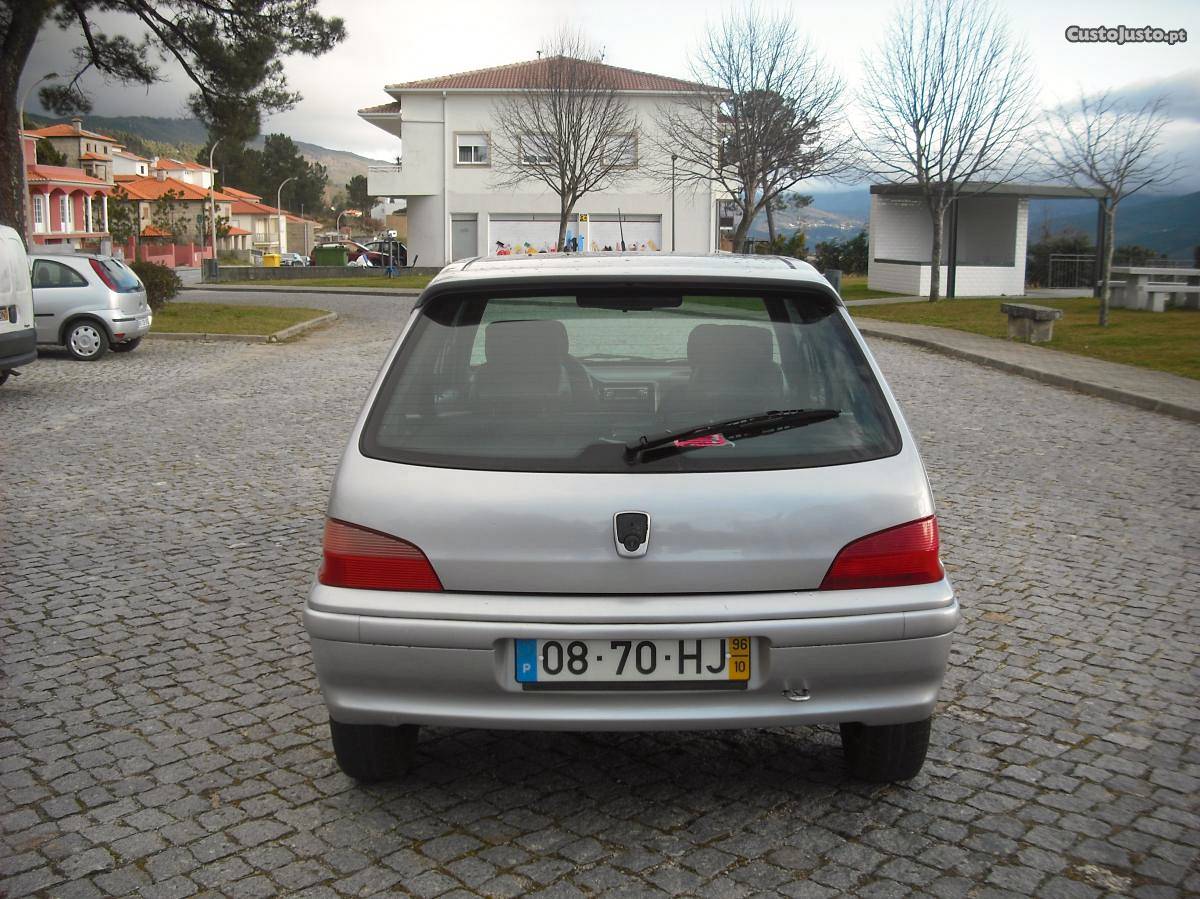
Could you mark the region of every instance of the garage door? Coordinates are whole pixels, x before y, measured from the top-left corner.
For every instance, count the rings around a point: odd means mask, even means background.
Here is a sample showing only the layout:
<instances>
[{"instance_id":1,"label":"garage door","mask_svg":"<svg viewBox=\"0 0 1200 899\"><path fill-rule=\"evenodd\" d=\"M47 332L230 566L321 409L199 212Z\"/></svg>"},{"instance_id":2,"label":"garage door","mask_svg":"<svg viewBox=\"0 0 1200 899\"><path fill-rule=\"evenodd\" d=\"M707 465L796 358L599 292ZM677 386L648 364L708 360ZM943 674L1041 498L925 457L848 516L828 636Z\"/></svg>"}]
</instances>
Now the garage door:
<instances>
[{"instance_id":1,"label":"garage door","mask_svg":"<svg viewBox=\"0 0 1200 899\"><path fill-rule=\"evenodd\" d=\"M629 252L657 252L663 250L661 216L638 215L623 216L620 222L617 216L596 214L591 216L589 239L589 250L593 252L620 251L622 234L624 238L625 250Z\"/></svg>"},{"instance_id":2,"label":"garage door","mask_svg":"<svg viewBox=\"0 0 1200 899\"><path fill-rule=\"evenodd\" d=\"M489 255L537 252L548 252L556 245L558 233L558 215L549 216L541 214L492 214L489 218ZM569 236L574 234L577 225L572 221L568 226Z\"/></svg>"},{"instance_id":3,"label":"garage door","mask_svg":"<svg viewBox=\"0 0 1200 899\"><path fill-rule=\"evenodd\" d=\"M614 214L590 214L590 222L580 223L573 218L568 224L566 236L568 246L573 237L580 236L585 244L581 248L593 252L620 251L623 233L626 252L657 252L663 250L661 217L656 215L627 215L620 219ZM489 215L488 255L539 252L550 252L557 242L558 220L557 215L537 214L510 214L499 213Z\"/></svg>"}]
</instances>

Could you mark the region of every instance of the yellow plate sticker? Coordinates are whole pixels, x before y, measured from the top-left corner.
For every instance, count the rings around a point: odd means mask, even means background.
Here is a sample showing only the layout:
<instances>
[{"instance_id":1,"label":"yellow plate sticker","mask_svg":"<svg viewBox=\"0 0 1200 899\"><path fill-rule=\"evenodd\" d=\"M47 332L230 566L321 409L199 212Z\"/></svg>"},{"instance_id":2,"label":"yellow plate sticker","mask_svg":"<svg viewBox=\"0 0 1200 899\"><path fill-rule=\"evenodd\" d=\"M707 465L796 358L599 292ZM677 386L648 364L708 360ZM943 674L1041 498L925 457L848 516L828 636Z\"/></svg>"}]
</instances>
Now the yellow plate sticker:
<instances>
[{"instance_id":1,"label":"yellow plate sticker","mask_svg":"<svg viewBox=\"0 0 1200 899\"><path fill-rule=\"evenodd\" d=\"M749 637L732 637L728 639L729 653L729 680L738 681L748 680L750 676L750 652L751 642Z\"/></svg>"}]
</instances>

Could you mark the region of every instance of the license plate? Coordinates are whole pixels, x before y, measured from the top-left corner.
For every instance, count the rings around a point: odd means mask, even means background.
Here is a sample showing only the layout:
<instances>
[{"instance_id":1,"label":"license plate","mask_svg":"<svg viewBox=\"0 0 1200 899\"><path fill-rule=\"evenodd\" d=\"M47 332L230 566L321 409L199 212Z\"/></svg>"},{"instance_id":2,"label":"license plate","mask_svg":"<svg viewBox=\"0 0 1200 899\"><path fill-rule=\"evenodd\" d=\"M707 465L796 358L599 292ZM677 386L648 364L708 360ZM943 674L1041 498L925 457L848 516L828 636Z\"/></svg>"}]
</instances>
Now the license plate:
<instances>
[{"instance_id":1,"label":"license plate","mask_svg":"<svg viewBox=\"0 0 1200 899\"><path fill-rule=\"evenodd\" d=\"M740 636L727 638L634 640L543 640L523 639L515 640L515 674L517 682L526 685L585 683L641 683L732 682L740 684L749 680L751 669L751 641L749 637Z\"/></svg>"}]
</instances>

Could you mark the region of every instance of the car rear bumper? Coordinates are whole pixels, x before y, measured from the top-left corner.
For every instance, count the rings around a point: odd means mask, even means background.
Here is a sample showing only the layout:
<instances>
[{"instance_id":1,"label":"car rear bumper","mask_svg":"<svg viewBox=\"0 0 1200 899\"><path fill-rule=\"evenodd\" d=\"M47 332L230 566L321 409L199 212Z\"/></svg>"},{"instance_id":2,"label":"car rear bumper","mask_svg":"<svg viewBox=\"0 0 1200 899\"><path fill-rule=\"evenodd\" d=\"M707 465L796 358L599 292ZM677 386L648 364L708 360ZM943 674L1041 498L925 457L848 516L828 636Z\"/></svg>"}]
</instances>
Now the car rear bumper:
<instances>
[{"instance_id":1,"label":"car rear bumper","mask_svg":"<svg viewBox=\"0 0 1200 899\"><path fill-rule=\"evenodd\" d=\"M728 620L675 623L569 623L388 617L321 611L311 600L304 614L320 684L331 717L343 723L392 724L408 723L504 729L583 730L675 730L754 727L824 722L904 723L931 715L946 666L952 633L961 616L948 584L944 581L945 604L920 610L795 618L732 618ZM692 639L737 635L754 637L751 678L744 689L621 689L548 691L524 688L515 681L514 639Z\"/></svg>"},{"instance_id":2,"label":"car rear bumper","mask_svg":"<svg viewBox=\"0 0 1200 899\"><path fill-rule=\"evenodd\" d=\"M116 313L106 318L114 340L124 342L145 336L150 330L153 318L151 313L139 313L132 315L124 313Z\"/></svg>"}]
</instances>

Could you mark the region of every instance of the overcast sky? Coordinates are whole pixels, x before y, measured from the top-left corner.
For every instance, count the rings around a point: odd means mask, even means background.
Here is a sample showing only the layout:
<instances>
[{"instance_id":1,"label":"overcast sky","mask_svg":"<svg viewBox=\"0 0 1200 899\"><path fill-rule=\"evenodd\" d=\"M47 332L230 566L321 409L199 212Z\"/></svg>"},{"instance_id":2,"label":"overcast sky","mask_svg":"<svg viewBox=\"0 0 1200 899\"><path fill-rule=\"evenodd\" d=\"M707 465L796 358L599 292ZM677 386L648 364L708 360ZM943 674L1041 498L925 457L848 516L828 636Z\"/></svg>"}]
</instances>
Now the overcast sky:
<instances>
[{"instance_id":1,"label":"overcast sky","mask_svg":"<svg viewBox=\"0 0 1200 899\"><path fill-rule=\"evenodd\" d=\"M287 62L288 83L305 97L295 109L269 118L264 131L283 131L293 138L386 160L398 155L399 141L355 116L357 108L389 101L382 85L533 58L541 42L561 24L577 26L605 50L610 64L667 75L688 76L688 57L705 27L733 4L711 0L604 0L594 3L565 3L552 0L423 2L408 0L322 0L322 12L345 18L349 35L344 43L321 59L298 58ZM1049 105L1110 88L1142 95L1167 91L1172 103L1171 149L1200 163L1200 2L1101 0L1013 0L1004 4L1011 24L1031 50L1043 103ZM760 0L761 8L786 11L854 88L858 83L862 56L878 45L894 0L828 0L819 3ZM147 90L106 84L97 77L86 82L98 115L184 115L189 82L170 66L163 66L169 81ZM1190 42L1174 45L1070 44L1063 37L1067 26L1122 25L1188 29ZM64 72L79 35L49 30L42 33L24 74L28 81L48 71ZM111 32L137 25L127 15L106 19ZM1200 186L1200 165L1194 164L1185 180L1190 190Z\"/></svg>"}]
</instances>

